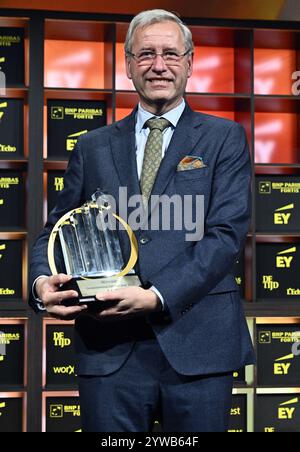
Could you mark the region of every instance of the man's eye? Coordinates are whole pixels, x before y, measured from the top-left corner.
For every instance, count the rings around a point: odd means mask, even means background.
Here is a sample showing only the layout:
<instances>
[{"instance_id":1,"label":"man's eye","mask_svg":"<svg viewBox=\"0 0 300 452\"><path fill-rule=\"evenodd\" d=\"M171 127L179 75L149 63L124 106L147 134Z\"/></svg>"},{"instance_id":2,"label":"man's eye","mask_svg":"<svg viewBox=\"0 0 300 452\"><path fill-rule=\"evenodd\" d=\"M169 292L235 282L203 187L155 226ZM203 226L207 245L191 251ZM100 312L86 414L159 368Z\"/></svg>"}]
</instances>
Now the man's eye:
<instances>
[{"instance_id":1,"label":"man's eye","mask_svg":"<svg viewBox=\"0 0 300 452\"><path fill-rule=\"evenodd\" d=\"M171 51L166 51L168 52L164 52L164 55L168 57L176 57L178 56L177 52Z\"/></svg>"},{"instance_id":2,"label":"man's eye","mask_svg":"<svg viewBox=\"0 0 300 452\"><path fill-rule=\"evenodd\" d=\"M146 52L142 52L138 54L138 58L151 58L153 56L153 52L149 51L144 51Z\"/></svg>"}]
</instances>

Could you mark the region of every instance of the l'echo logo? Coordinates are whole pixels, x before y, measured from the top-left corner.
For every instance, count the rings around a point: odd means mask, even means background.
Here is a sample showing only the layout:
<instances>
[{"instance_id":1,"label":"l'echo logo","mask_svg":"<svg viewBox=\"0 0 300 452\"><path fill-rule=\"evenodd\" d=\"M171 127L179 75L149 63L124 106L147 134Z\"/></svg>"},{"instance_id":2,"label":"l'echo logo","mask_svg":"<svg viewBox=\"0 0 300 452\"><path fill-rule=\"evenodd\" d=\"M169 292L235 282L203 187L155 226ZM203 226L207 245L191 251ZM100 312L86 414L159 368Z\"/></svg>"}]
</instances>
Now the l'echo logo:
<instances>
[{"instance_id":1,"label":"l'echo logo","mask_svg":"<svg viewBox=\"0 0 300 452\"><path fill-rule=\"evenodd\" d=\"M83 131L77 132L73 134L71 134L67 137L66 146L67 151L73 151L76 144L78 140L78 137L82 135L87 133L88 131L89 130L85 130Z\"/></svg>"},{"instance_id":2,"label":"l'echo logo","mask_svg":"<svg viewBox=\"0 0 300 452\"><path fill-rule=\"evenodd\" d=\"M293 247L286 250L279 252L276 256L276 267L279 268L290 268L291 266L291 264L294 258L293 253L296 253L297 249L296 247Z\"/></svg>"},{"instance_id":3,"label":"l'echo logo","mask_svg":"<svg viewBox=\"0 0 300 452\"><path fill-rule=\"evenodd\" d=\"M274 215L274 224L277 225L288 225L292 214L292 212L287 212L294 209L295 205L294 204L290 204L285 206L284 206L275 210Z\"/></svg>"},{"instance_id":4,"label":"l'echo logo","mask_svg":"<svg viewBox=\"0 0 300 452\"><path fill-rule=\"evenodd\" d=\"M7 102L3 102L1 103L0 104L0 109L3 109L8 107L8 103ZM4 116L5 112L4 111L0 111L0 122Z\"/></svg>"}]
</instances>

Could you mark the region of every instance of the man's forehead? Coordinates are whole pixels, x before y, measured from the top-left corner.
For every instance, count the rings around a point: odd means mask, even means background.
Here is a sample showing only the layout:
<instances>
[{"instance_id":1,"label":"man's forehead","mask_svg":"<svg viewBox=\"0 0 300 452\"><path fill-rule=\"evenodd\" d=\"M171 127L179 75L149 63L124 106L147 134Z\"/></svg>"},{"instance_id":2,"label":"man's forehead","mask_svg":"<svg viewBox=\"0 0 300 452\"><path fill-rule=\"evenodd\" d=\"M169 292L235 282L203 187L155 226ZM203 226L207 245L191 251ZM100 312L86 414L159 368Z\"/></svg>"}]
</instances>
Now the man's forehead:
<instances>
[{"instance_id":1,"label":"man's forehead","mask_svg":"<svg viewBox=\"0 0 300 452\"><path fill-rule=\"evenodd\" d=\"M179 27L176 23L168 22L161 23L157 23L143 27L136 28L136 32L139 36L139 39L152 39L162 38L173 39L177 37L183 36Z\"/></svg>"}]
</instances>

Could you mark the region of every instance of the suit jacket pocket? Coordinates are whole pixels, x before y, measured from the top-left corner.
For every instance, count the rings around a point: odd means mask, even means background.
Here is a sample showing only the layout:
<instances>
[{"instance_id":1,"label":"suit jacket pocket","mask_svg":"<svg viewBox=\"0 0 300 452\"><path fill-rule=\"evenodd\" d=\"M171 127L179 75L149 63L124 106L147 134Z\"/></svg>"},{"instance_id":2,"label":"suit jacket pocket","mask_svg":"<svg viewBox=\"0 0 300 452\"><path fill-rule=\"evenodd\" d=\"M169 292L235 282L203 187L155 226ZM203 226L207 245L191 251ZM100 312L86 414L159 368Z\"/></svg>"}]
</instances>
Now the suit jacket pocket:
<instances>
[{"instance_id":1,"label":"suit jacket pocket","mask_svg":"<svg viewBox=\"0 0 300 452\"><path fill-rule=\"evenodd\" d=\"M196 180L204 177L208 175L208 168L203 168L199 169L195 169L183 171L177 171L175 175L175 181L178 182L190 180Z\"/></svg>"}]
</instances>

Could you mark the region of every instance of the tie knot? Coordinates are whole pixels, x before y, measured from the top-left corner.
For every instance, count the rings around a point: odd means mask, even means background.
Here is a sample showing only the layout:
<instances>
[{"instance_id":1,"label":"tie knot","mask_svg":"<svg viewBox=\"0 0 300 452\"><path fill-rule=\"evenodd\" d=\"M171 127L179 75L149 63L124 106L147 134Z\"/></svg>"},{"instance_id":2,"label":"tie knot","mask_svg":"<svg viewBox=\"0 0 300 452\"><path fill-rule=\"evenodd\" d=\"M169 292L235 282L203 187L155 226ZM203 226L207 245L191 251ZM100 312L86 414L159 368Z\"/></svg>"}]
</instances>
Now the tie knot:
<instances>
[{"instance_id":1,"label":"tie knot","mask_svg":"<svg viewBox=\"0 0 300 452\"><path fill-rule=\"evenodd\" d=\"M167 119L163 118L154 118L146 121L145 125L152 131L152 130L157 129L161 131L165 130L169 125L170 127L170 123Z\"/></svg>"}]
</instances>

